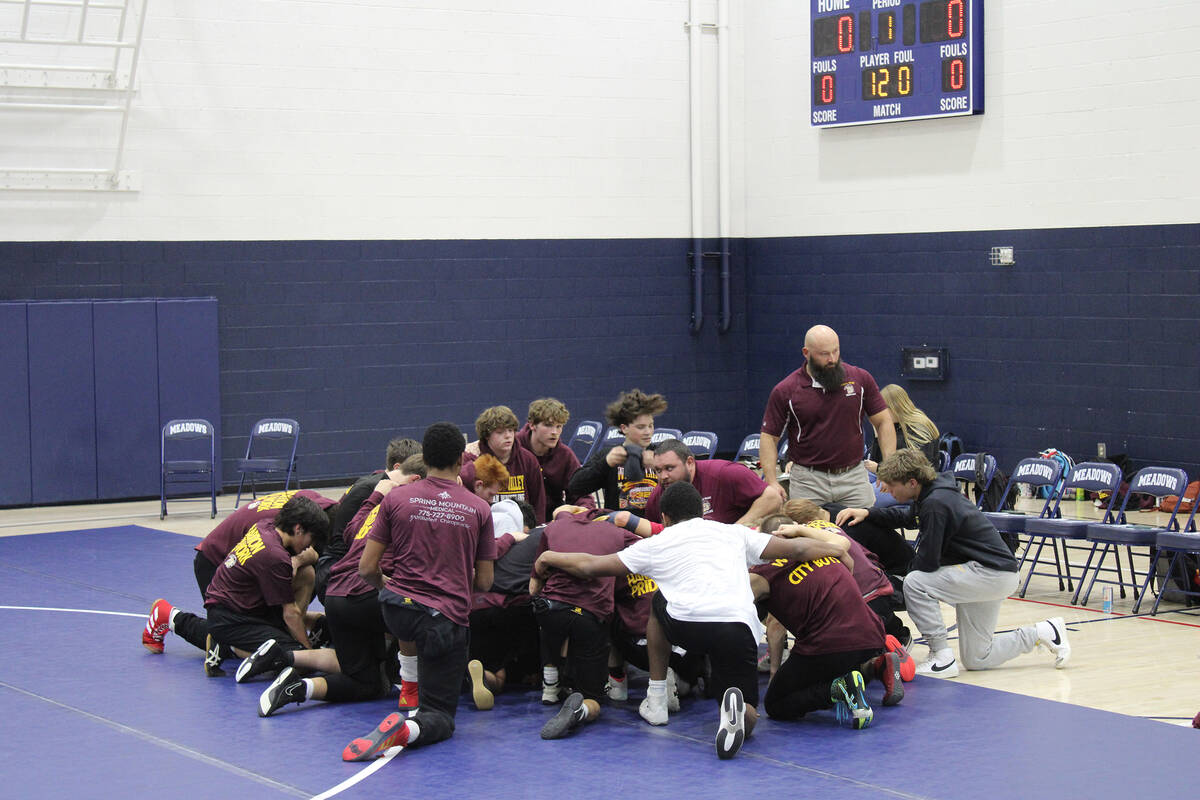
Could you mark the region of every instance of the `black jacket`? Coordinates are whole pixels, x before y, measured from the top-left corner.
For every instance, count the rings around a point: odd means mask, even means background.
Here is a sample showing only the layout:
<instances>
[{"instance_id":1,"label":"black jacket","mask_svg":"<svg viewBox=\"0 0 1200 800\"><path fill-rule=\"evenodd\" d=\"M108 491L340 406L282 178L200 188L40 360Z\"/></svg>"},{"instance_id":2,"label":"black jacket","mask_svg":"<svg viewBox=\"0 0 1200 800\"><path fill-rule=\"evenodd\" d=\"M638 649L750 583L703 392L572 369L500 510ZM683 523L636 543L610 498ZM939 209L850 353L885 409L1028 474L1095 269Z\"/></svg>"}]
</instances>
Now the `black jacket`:
<instances>
[{"instance_id":1,"label":"black jacket","mask_svg":"<svg viewBox=\"0 0 1200 800\"><path fill-rule=\"evenodd\" d=\"M941 567L974 561L993 570L1017 572L1017 562L993 525L969 499L960 493L951 473L943 473L921 491L915 502L909 505L870 509L868 520L894 527L917 528L916 553L910 568L915 571L932 572Z\"/></svg>"}]
</instances>

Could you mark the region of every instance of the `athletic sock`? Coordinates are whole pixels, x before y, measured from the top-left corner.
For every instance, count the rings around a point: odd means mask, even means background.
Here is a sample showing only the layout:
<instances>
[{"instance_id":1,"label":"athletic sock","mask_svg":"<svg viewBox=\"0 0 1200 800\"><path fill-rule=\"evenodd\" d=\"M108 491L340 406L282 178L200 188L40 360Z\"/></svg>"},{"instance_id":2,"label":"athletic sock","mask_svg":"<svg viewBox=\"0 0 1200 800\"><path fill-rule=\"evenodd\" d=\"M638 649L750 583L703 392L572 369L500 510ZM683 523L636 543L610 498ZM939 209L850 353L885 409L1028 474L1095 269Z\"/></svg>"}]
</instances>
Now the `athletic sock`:
<instances>
[{"instance_id":1,"label":"athletic sock","mask_svg":"<svg viewBox=\"0 0 1200 800\"><path fill-rule=\"evenodd\" d=\"M543 681L546 686L557 686L559 679L559 672L557 667L552 665L545 665L543 668Z\"/></svg>"},{"instance_id":2,"label":"athletic sock","mask_svg":"<svg viewBox=\"0 0 1200 800\"><path fill-rule=\"evenodd\" d=\"M416 741L420 732L419 724L415 720L410 718L404 724L407 726L409 733L406 744L410 746Z\"/></svg>"},{"instance_id":3,"label":"athletic sock","mask_svg":"<svg viewBox=\"0 0 1200 800\"><path fill-rule=\"evenodd\" d=\"M175 620L180 611L178 608L173 607L169 615L168 625L170 632L175 632Z\"/></svg>"},{"instance_id":4,"label":"athletic sock","mask_svg":"<svg viewBox=\"0 0 1200 800\"><path fill-rule=\"evenodd\" d=\"M399 654L398 659L400 666L400 672L402 680L417 683L418 681L418 655L408 656Z\"/></svg>"},{"instance_id":5,"label":"athletic sock","mask_svg":"<svg viewBox=\"0 0 1200 800\"><path fill-rule=\"evenodd\" d=\"M666 679L660 680L651 679L648 684L647 697L658 696L665 699L667 691L668 682Z\"/></svg>"},{"instance_id":6,"label":"athletic sock","mask_svg":"<svg viewBox=\"0 0 1200 800\"><path fill-rule=\"evenodd\" d=\"M304 698L306 701L312 699L314 690L314 681L311 679L303 679L302 682L304 686L304 690L305 694Z\"/></svg>"}]
</instances>

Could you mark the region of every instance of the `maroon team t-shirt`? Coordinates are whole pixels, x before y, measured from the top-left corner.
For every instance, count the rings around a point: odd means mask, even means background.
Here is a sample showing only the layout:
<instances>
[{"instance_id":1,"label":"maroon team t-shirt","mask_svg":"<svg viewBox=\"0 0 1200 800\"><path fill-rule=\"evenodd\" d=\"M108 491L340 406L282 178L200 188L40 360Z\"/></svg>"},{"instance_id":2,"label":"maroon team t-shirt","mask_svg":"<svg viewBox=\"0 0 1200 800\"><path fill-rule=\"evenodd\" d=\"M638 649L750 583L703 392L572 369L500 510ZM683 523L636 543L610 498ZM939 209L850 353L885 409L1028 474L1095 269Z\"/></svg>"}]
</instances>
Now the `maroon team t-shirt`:
<instances>
[{"instance_id":1,"label":"maroon team t-shirt","mask_svg":"<svg viewBox=\"0 0 1200 800\"><path fill-rule=\"evenodd\" d=\"M343 535L349 548L346 554L330 568L326 591L326 596L348 597L376 592L376 588L360 577L358 570L359 563L369 535L378 519L383 495L376 491L371 494L344 530ZM393 566L390 551L385 551L381 557L380 568L385 575L391 574Z\"/></svg>"},{"instance_id":2,"label":"maroon team t-shirt","mask_svg":"<svg viewBox=\"0 0 1200 800\"><path fill-rule=\"evenodd\" d=\"M244 507L237 509L202 540L194 549L198 551L212 564L218 565L247 532L253 524L261 520L272 520L285 503L293 497L298 495L314 500L324 511L338 502L310 490L294 490L274 493L262 497Z\"/></svg>"},{"instance_id":3,"label":"maroon team t-shirt","mask_svg":"<svg viewBox=\"0 0 1200 800\"><path fill-rule=\"evenodd\" d=\"M218 568L207 590L205 606L219 605L248 614L259 615L269 607L281 606L294 600L292 585L292 555L284 546L277 531L269 520L260 520L251 526L242 538L234 545Z\"/></svg>"},{"instance_id":4,"label":"maroon team t-shirt","mask_svg":"<svg viewBox=\"0 0 1200 800\"><path fill-rule=\"evenodd\" d=\"M866 605L850 573L836 556L803 561L780 559L751 568L751 572L762 576L770 583L770 596L767 602L768 609L796 638L793 652L799 655L817 655L884 647L885 632L879 617Z\"/></svg>"},{"instance_id":5,"label":"maroon team t-shirt","mask_svg":"<svg viewBox=\"0 0 1200 800\"><path fill-rule=\"evenodd\" d=\"M561 442L544 455L534 454L531 444L531 427L527 424L517 433L516 442L535 456L541 468L545 492L545 513L539 520L547 521L555 509L567 502L573 502L575 498L566 498L566 490L571 477L580 466L580 462L572 450Z\"/></svg>"},{"instance_id":6,"label":"maroon team t-shirt","mask_svg":"<svg viewBox=\"0 0 1200 800\"><path fill-rule=\"evenodd\" d=\"M600 556L613 554L642 539L636 535L606 522L589 521L586 515L563 512L545 527L537 554L547 551L587 553ZM604 622L613 614L614 600L614 580L611 576L588 579L578 578L560 570L553 570L540 594L544 598L585 609Z\"/></svg>"},{"instance_id":7,"label":"maroon team t-shirt","mask_svg":"<svg viewBox=\"0 0 1200 800\"><path fill-rule=\"evenodd\" d=\"M508 485L502 487L495 499L511 498L523 500L533 506L537 520L545 519L546 510L546 494L541 468L535 455L515 441L506 468L510 476ZM465 463L459 473L465 487L473 488L475 479L474 455L464 454ZM486 441L479 441L480 455L487 454L494 455L487 446Z\"/></svg>"},{"instance_id":8,"label":"maroon team t-shirt","mask_svg":"<svg viewBox=\"0 0 1200 800\"><path fill-rule=\"evenodd\" d=\"M736 523L762 494L767 484L745 465L722 460L701 460L695 462L695 473L692 483L703 499L704 518L728 524ZM661 522L661 515L659 505L664 486L660 483L651 494L645 509L644 516L652 521Z\"/></svg>"},{"instance_id":9,"label":"maroon team t-shirt","mask_svg":"<svg viewBox=\"0 0 1200 800\"><path fill-rule=\"evenodd\" d=\"M872 376L866 370L844 363L845 379L840 387L817 388L804 366L793 372L772 389L764 415L761 432L778 438L787 427L789 439L788 457L795 463L811 467L842 468L858 464L863 459L862 417L874 415L887 407Z\"/></svg>"},{"instance_id":10,"label":"maroon team t-shirt","mask_svg":"<svg viewBox=\"0 0 1200 800\"><path fill-rule=\"evenodd\" d=\"M398 596L410 598L445 615L451 621L462 626L468 626L475 561L496 559L496 547L490 508L486 502L454 481L430 477L392 490L383 500L378 518L368 534L369 539L383 544L393 560L393 571L384 588Z\"/></svg>"}]
</instances>

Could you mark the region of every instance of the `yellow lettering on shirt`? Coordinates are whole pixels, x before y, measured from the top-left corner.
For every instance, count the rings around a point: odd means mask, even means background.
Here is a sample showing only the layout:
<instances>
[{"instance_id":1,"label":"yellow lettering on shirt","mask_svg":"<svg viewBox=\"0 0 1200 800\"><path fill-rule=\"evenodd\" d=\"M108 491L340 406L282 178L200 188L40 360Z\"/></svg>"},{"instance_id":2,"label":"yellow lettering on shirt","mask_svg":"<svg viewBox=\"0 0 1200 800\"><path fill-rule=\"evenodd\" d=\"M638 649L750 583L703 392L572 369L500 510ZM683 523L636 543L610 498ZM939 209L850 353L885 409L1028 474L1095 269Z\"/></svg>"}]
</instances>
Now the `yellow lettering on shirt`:
<instances>
[{"instance_id":1,"label":"yellow lettering on shirt","mask_svg":"<svg viewBox=\"0 0 1200 800\"><path fill-rule=\"evenodd\" d=\"M263 497L250 505L260 511L278 510L297 493L294 490L271 493Z\"/></svg>"},{"instance_id":2,"label":"yellow lettering on shirt","mask_svg":"<svg viewBox=\"0 0 1200 800\"><path fill-rule=\"evenodd\" d=\"M253 556L266 548L257 525L253 525L233 549L231 555L239 565L243 565Z\"/></svg>"},{"instance_id":3,"label":"yellow lettering on shirt","mask_svg":"<svg viewBox=\"0 0 1200 800\"><path fill-rule=\"evenodd\" d=\"M507 491L511 493L524 493L525 489L525 476L522 474L518 474L514 475L510 474Z\"/></svg>"},{"instance_id":4,"label":"yellow lettering on shirt","mask_svg":"<svg viewBox=\"0 0 1200 800\"><path fill-rule=\"evenodd\" d=\"M806 576L812 573L815 569L831 565L835 563L841 563L837 557L825 557L799 563L788 575L788 581L794 585L800 584Z\"/></svg>"},{"instance_id":5,"label":"yellow lettering on shirt","mask_svg":"<svg viewBox=\"0 0 1200 800\"><path fill-rule=\"evenodd\" d=\"M640 574L630 574L626 576L631 595L633 597L639 597L650 594L657 591L657 585L655 581L648 577Z\"/></svg>"},{"instance_id":6,"label":"yellow lettering on shirt","mask_svg":"<svg viewBox=\"0 0 1200 800\"><path fill-rule=\"evenodd\" d=\"M368 535L377 517L381 507L380 505L376 505L369 513L356 533L353 539L356 541Z\"/></svg>"}]
</instances>

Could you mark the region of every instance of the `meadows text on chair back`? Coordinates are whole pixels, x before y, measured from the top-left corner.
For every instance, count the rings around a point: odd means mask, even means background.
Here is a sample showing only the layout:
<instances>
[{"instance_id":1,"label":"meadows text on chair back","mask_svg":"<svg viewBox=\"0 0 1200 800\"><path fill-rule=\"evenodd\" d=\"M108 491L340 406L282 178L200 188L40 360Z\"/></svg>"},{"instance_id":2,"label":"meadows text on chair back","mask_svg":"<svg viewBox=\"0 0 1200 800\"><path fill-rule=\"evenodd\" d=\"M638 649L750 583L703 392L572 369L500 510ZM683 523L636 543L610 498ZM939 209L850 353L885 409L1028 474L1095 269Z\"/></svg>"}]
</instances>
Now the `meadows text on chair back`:
<instances>
[{"instance_id":1,"label":"meadows text on chair back","mask_svg":"<svg viewBox=\"0 0 1200 800\"><path fill-rule=\"evenodd\" d=\"M705 431L690 431L684 434L682 441L689 448L696 459L709 459L715 455L718 439L716 433Z\"/></svg>"}]
</instances>

